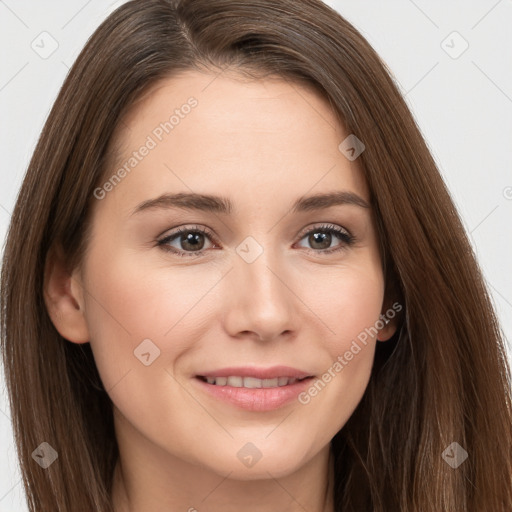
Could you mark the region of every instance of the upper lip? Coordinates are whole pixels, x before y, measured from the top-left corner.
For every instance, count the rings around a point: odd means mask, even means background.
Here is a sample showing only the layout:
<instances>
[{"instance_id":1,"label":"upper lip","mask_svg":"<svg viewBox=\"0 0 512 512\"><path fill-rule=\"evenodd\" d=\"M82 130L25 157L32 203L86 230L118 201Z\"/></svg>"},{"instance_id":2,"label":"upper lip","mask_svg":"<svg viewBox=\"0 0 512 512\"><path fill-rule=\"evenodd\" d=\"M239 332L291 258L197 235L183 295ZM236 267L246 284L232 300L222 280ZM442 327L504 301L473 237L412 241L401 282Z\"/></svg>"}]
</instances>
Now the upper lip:
<instances>
[{"instance_id":1,"label":"upper lip","mask_svg":"<svg viewBox=\"0 0 512 512\"><path fill-rule=\"evenodd\" d=\"M280 366L266 367L268 368L250 366L236 367L230 367L204 372L196 376L207 377L227 377L231 376L252 377L262 379L271 379L279 377L287 377L299 379L314 376L311 374L289 366L279 365Z\"/></svg>"}]
</instances>

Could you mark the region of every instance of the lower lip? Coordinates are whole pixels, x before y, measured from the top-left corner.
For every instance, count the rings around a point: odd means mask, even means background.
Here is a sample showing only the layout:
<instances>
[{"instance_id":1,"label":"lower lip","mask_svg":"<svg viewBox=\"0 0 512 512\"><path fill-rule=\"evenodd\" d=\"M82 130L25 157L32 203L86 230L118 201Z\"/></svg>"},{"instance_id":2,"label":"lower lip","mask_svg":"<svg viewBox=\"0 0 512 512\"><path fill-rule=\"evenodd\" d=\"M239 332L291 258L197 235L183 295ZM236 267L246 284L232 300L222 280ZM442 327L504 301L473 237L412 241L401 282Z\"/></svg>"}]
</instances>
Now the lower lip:
<instances>
[{"instance_id":1,"label":"lower lip","mask_svg":"<svg viewBox=\"0 0 512 512\"><path fill-rule=\"evenodd\" d=\"M298 394L305 390L310 384L314 377L312 377L288 385L272 388L250 388L227 386L220 386L208 383L197 377L195 379L204 390L215 398L231 403L240 408L256 412L260 412L274 410L283 406L291 402L296 399Z\"/></svg>"}]
</instances>

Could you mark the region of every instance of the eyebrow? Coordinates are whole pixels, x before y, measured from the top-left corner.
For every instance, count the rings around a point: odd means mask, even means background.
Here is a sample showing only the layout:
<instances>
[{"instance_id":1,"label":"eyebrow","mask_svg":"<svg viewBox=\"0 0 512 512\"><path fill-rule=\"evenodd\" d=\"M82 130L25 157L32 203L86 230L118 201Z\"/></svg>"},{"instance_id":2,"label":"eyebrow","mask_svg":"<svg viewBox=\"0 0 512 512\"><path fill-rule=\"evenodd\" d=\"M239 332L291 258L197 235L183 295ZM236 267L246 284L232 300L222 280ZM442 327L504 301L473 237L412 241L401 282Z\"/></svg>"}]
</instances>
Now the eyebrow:
<instances>
[{"instance_id":1,"label":"eyebrow","mask_svg":"<svg viewBox=\"0 0 512 512\"><path fill-rule=\"evenodd\" d=\"M226 197L205 194L191 193L181 193L171 194L165 193L156 198L144 201L134 208L131 214L132 215L148 210L159 209L169 209L176 208L216 213L230 215L234 209L233 203ZM352 192L346 191L338 191L334 192L304 196L296 200L292 207L292 212L295 213L325 209L333 206L342 205L352 205L364 208L370 208L368 202L358 195Z\"/></svg>"}]
</instances>

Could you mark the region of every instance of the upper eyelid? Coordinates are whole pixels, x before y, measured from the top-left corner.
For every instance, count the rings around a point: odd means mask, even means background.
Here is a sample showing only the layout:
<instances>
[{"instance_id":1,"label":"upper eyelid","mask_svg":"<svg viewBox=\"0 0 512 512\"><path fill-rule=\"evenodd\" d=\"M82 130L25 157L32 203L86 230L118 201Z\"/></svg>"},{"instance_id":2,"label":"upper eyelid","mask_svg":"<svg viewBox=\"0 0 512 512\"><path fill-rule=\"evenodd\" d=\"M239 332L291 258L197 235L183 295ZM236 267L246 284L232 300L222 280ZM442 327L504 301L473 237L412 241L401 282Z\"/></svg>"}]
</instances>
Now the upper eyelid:
<instances>
[{"instance_id":1,"label":"upper eyelid","mask_svg":"<svg viewBox=\"0 0 512 512\"><path fill-rule=\"evenodd\" d=\"M181 226L177 227L170 233L168 233L158 237L159 241L163 241L178 236L182 232L198 232L206 234L212 238L213 240L217 242L217 238L211 229L205 226L193 225L189 226L185 225L186 226Z\"/></svg>"},{"instance_id":2,"label":"upper eyelid","mask_svg":"<svg viewBox=\"0 0 512 512\"><path fill-rule=\"evenodd\" d=\"M343 226L335 224L331 222L319 222L321 223L316 223L311 226L306 227L297 234L297 237L301 237L301 238L313 230L317 229L320 230L324 229L325 230L341 230L345 231L348 235L353 236L350 230Z\"/></svg>"}]
</instances>

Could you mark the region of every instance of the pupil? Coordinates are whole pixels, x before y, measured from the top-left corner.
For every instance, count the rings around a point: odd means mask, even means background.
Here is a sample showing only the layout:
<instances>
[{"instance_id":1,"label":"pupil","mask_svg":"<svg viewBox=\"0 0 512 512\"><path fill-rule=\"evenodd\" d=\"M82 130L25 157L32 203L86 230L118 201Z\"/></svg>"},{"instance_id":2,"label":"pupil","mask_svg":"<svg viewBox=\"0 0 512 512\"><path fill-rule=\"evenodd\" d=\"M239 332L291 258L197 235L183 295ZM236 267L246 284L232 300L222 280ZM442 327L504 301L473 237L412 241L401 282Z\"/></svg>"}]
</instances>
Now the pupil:
<instances>
[{"instance_id":1,"label":"pupil","mask_svg":"<svg viewBox=\"0 0 512 512\"><path fill-rule=\"evenodd\" d=\"M316 248L324 249L329 247L331 242L331 237L330 233L325 233L319 232L313 234L313 243L311 244L314 248L314 243L319 243L323 246Z\"/></svg>"},{"instance_id":2,"label":"pupil","mask_svg":"<svg viewBox=\"0 0 512 512\"><path fill-rule=\"evenodd\" d=\"M203 236L199 233L188 233L185 238L184 242L184 244L182 240L182 245L186 250L186 245L189 244L191 249L201 250L204 244L198 243L197 237Z\"/></svg>"}]
</instances>

